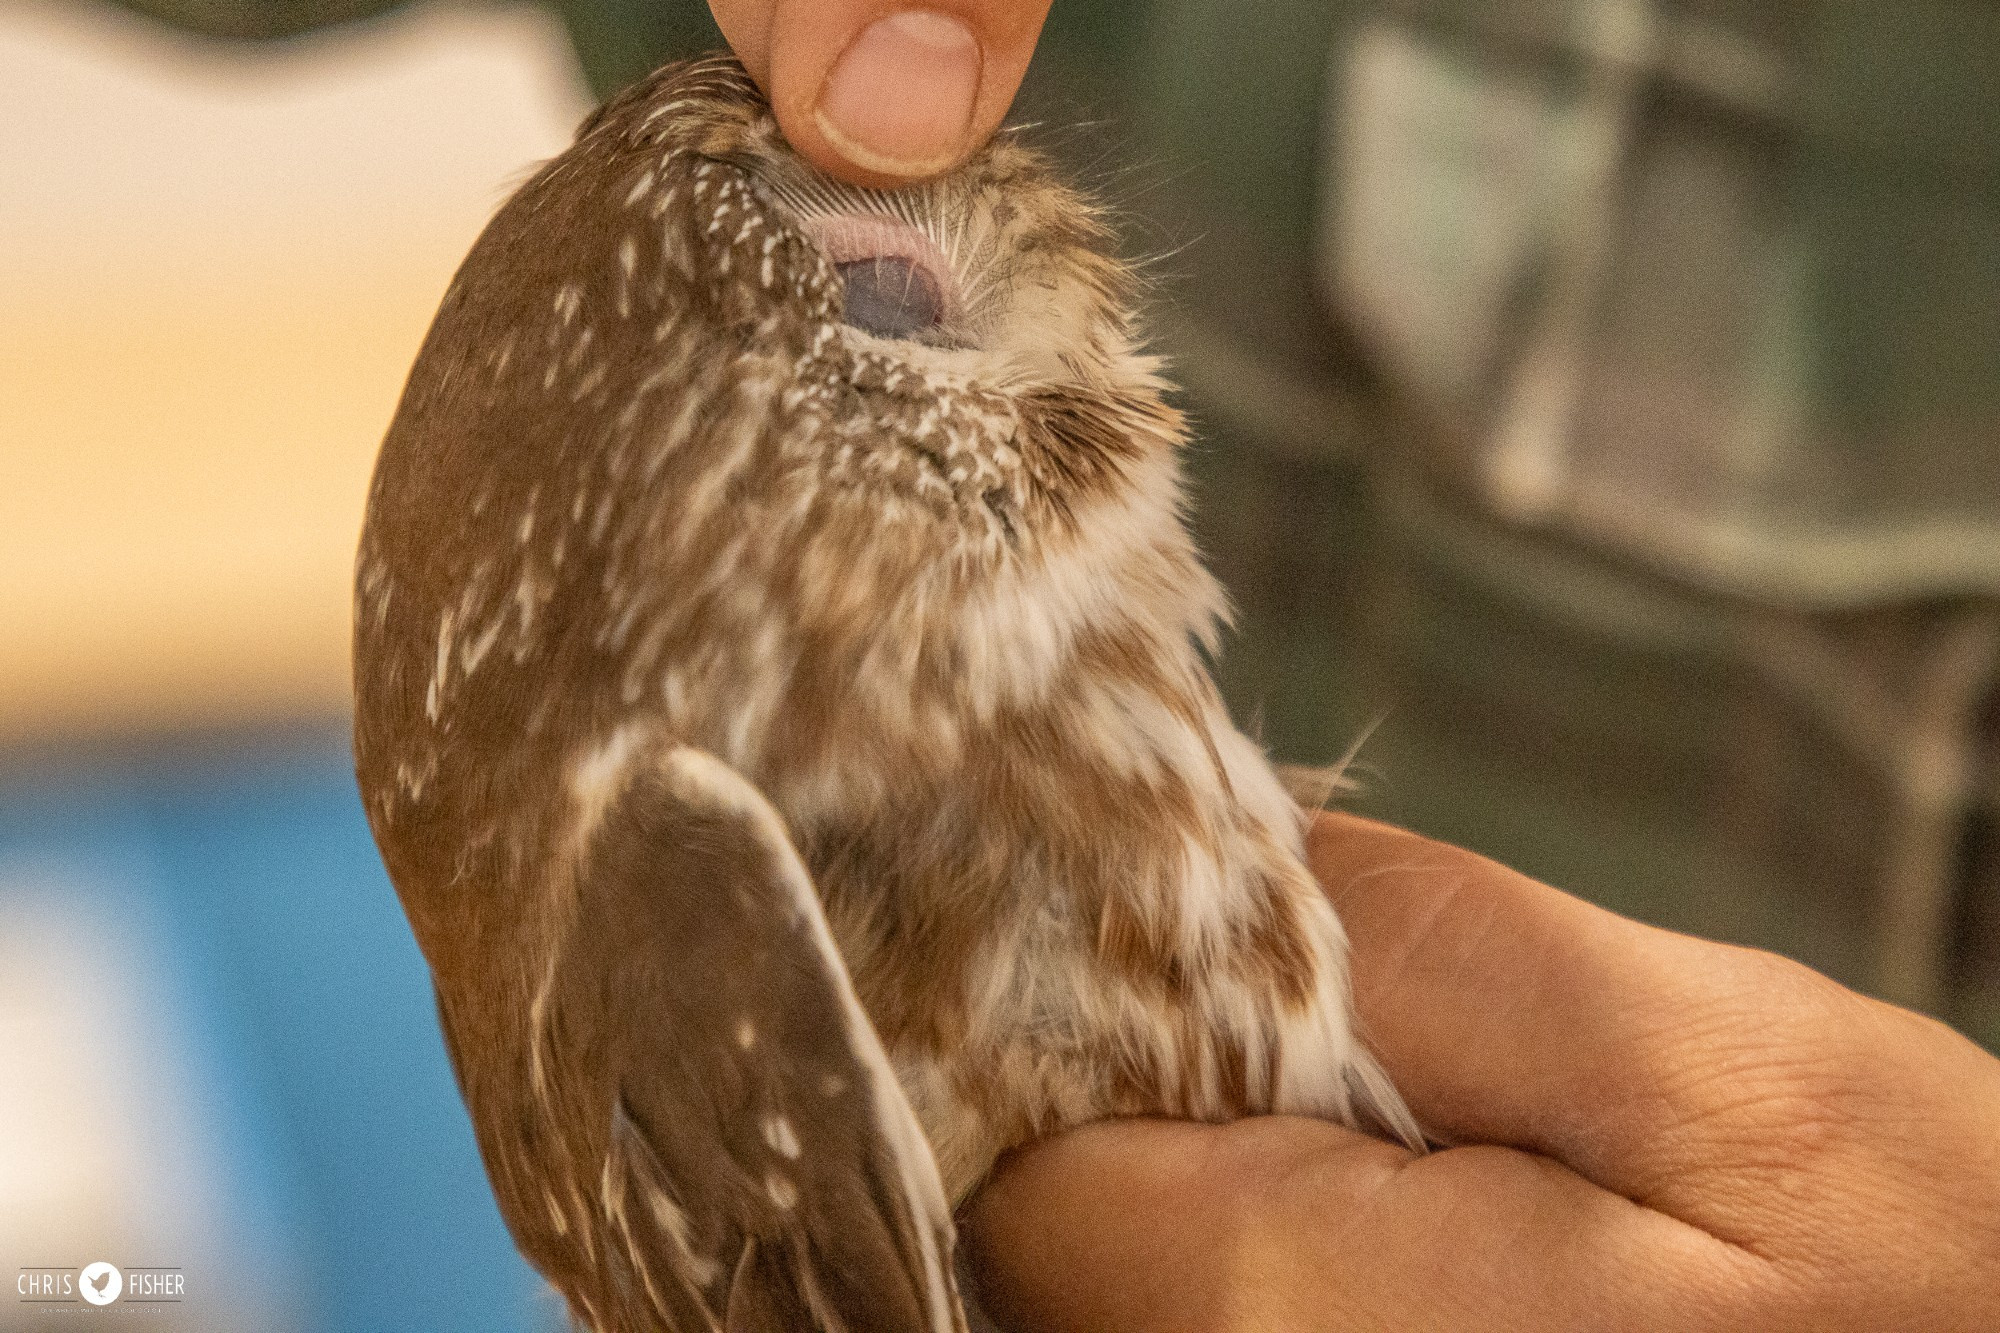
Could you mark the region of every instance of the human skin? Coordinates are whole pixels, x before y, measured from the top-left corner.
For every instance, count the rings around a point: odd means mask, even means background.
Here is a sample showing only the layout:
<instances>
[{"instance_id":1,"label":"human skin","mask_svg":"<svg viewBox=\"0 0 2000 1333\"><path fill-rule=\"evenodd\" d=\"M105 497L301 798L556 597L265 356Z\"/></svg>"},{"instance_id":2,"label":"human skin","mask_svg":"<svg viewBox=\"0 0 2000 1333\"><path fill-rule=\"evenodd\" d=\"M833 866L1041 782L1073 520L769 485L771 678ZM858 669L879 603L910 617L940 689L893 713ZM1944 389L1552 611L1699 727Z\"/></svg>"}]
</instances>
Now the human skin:
<instances>
[{"instance_id":1,"label":"human skin","mask_svg":"<svg viewBox=\"0 0 2000 1333\"><path fill-rule=\"evenodd\" d=\"M1021 83L1048 11L1050 0L926 0L921 6L895 0L710 0L711 11L731 47L771 100L778 123L789 143L818 169L856 184L890 187L937 174L964 160L997 130Z\"/></svg>"},{"instance_id":2,"label":"human skin","mask_svg":"<svg viewBox=\"0 0 2000 1333\"><path fill-rule=\"evenodd\" d=\"M1310 858L1352 935L1355 995L1363 1029L1430 1133L1457 1146L1421 1156L1327 1123L1270 1116L1221 1127L1133 1120L1076 1130L1012 1156L967 1209L965 1230L986 1305L1004 1327L1048 1333L1370 1330L1755 1330L1759 1333L1991 1330L2000 1313L2000 1063L1938 1022L1860 996L1782 958L1651 929L1598 909L1467 852L1348 815L1323 815L1311 831Z\"/></svg>"}]
</instances>

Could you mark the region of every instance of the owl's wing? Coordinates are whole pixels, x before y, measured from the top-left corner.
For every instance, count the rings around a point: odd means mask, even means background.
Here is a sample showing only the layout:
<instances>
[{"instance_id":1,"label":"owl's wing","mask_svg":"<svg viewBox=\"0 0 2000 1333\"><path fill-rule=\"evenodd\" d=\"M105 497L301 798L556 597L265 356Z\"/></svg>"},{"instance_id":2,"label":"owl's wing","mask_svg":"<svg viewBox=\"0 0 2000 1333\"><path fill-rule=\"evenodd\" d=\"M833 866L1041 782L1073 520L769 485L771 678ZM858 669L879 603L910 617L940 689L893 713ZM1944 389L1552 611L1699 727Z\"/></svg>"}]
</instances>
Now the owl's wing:
<instances>
[{"instance_id":1,"label":"owl's wing","mask_svg":"<svg viewBox=\"0 0 2000 1333\"><path fill-rule=\"evenodd\" d=\"M775 810L752 785L711 755L680 746L631 767L584 836L568 926L537 1010L535 1081L566 1115L602 1116L608 1124L599 1178L585 1182L602 1236L589 1314L604 1330L863 1333L962 1333L965 1323L952 1278L953 1227L934 1159L839 957L811 881Z\"/></svg>"}]
</instances>

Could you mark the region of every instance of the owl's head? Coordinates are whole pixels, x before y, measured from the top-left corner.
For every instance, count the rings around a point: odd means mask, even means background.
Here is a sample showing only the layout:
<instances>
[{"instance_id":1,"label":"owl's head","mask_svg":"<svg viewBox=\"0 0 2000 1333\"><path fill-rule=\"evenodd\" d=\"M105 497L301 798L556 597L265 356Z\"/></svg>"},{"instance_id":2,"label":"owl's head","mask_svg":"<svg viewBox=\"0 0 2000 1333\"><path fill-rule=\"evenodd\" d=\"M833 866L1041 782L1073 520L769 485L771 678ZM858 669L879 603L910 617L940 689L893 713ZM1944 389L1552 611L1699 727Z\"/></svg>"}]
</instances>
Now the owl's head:
<instances>
[{"instance_id":1,"label":"owl's head","mask_svg":"<svg viewBox=\"0 0 2000 1333\"><path fill-rule=\"evenodd\" d=\"M1115 520L1107 507L1138 505L1148 530L1180 505L1174 450L1183 433L1153 359L1137 350L1131 268L1114 257L1100 207L1063 183L1040 154L1005 131L945 177L891 191L854 187L826 178L789 148L762 93L733 58L719 57L664 68L611 101L584 123L573 146L536 173L495 216L455 279L418 361L376 474L377 515L403 503L418 538L435 511L592 488L585 472L616 481L577 506L611 505L597 529L611 535L672 505L679 530L702 522L724 476L734 496L778 494L762 482L803 461L816 479L863 505L868 528L924 515L957 555L1001 562ZM634 457L652 460L635 488L623 470ZM739 457L733 441L761 442Z\"/></svg>"},{"instance_id":2,"label":"owl's head","mask_svg":"<svg viewBox=\"0 0 2000 1333\"><path fill-rule=\"evenodd\" d=\"M895 190L867 189L831 180L804 162L784 141L764 96L733 59L715 58L662 71L600 110L579 135L579 150L601 136L615 146L657 148L663 161L645 190L633 181L634 207L656 206L691 169L699 186L702 165L714 163L694 212L735 231L749 220L760 241L792 232L817 252L792 267L793 290L814 313L830 312L846 342L866 350L989 384L1108 382L1132 342L1129 269L1108 254L1110 235L1097 205L1060 181L1042 155L1005 130L969 161L941 178ZM679 173L667 159L677 148L688 154Z\"/></svg>"},{"instance_id":3,"label":"owl's head","mask_svg":"<svg viewBox=\"0 0 2000 1333\"><path fill-rule=\"evenodd\" d=\"M596 328L598 341L573 358L583 367L605 351L603 337L616 323L666 313L689 329L780 347L837 351L1003 392L1062 389L1154 392L1151 361L1135 355L1131 271L1109 251L1110 234L1099 205L1062 183L1041 154L1005 130L964 165L938 179L891 191L850 186L821 175L788 146L762 93L732 57L713 57L665 68L611 100L583 123L574 145L530 180L491 224L456 283L440 322L485 344L539 323ZM517 346L513 370L524 377L543 374L546 354L569 349ZM472 329L452 319L454 302L486 312ZM559 356L556 380L572 378Z\"/></svg>"}]
</instances>

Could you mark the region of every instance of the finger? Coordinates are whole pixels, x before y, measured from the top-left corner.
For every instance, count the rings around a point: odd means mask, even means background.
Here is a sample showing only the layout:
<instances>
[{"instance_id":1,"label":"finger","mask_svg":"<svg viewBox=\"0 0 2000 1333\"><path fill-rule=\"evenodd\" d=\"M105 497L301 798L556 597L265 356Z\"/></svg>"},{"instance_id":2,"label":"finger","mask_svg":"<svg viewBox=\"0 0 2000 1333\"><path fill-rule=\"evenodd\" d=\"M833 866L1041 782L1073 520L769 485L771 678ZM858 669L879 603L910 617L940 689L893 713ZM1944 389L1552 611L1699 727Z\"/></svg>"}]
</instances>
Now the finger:
<instances>
[{"instance_id":1,"label":"finger","mask_svg":"<svg viewBox=\"0 0 2000 1333\"><path fill-rule=\"evenodd\" d=\"M1728 1238L1763 1233L1791 1203L1770 1187L1803 1129L1823 1131L1872 1092L1853 1041L1861 999L1805 969L1770 956L1680 936L1626 920L1467 852L1352 816L1334 815L1315 823L1308 852L1351 935L1356 1005L1364 1031L1422 1122L1451 1141L1507 1144L1553 1157L1605 1188Z\"/></svg>"},{"instance_id":2,"label":"finger","mask_svg":"<svg viewBox=\"0 0 2000 1333\"><path fill-rule=\"evenodd\" d=\"M1222 1127L1156 1122L1100 1124L1011 1156L963 1214L964 1230L983 1302L1004 1326L1049 1331L1115 1328L1131 1333L1171 1330L1533 1330L1736 1327L1763 1276L1756 1261L1702 1233L1609 1194L1549 1160L1500 1148L1454 1149L1412 1161L1402 1150L1323 1122L1267 1117Z\"/></svg>"},{"instance_id":3,"label":"finger","mask_svg":"<svg viewBox=\"0 0 2000 1333\"><path fill-rule=\"evenodd\" d=\"M1049 0L929 0L919 7L904 0L709 0L719 27L770 98L781 129L796 151L825 172L860 184L889 187L937 174L964 160L998 128L1020 86L1049 8Z\"/></svg>"}]
</instances>

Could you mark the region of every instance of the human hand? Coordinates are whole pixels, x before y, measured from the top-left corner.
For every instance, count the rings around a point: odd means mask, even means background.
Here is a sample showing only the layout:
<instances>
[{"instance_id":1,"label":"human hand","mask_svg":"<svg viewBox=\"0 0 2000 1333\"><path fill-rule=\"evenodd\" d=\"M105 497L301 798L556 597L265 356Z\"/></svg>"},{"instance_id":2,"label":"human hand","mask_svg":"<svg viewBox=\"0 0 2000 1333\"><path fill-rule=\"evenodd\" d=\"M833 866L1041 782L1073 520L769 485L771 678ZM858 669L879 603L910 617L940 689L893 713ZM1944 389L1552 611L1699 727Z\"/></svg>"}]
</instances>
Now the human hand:
<instances>
[{"instance_id":1,"label":"human hand","mask_svg":"<svg viewBox=\"0 0 2000 1333\"><path fill-rule=\"evenodd\" d=\"M1423 1124L1458 1147L1421 1157L1327 1123L1271 1116L1223 1127L1135 1121L1086 1127L1016 1154L969 1206L966 1231L988 1309L1006 1326L1038 1331L1407 1330L1750 1330L1754 1333L1993 1329L2000 1318L2000 1063L1937 1022L1858 996L1794 962L1639 926L1465 852L1350 816L1327 815L1315 825L1309 851L1353 938L1356 999L1363 1029Z\"/></svg>"},{"instance_id":2,"label":"human hand","mask_svg":"<svg viewBox=\"0 0 2000 1333\"><path fill-rule=\"evenodd\" d=\"M820 170L861 185L892 186L940 173L968 157L999 127L1022 81L1051 0L923 0L922 8L902 0L709 0L716 22L745 66L770 98L781 129L792 146Z\"/></svg>"}]
</instances>

